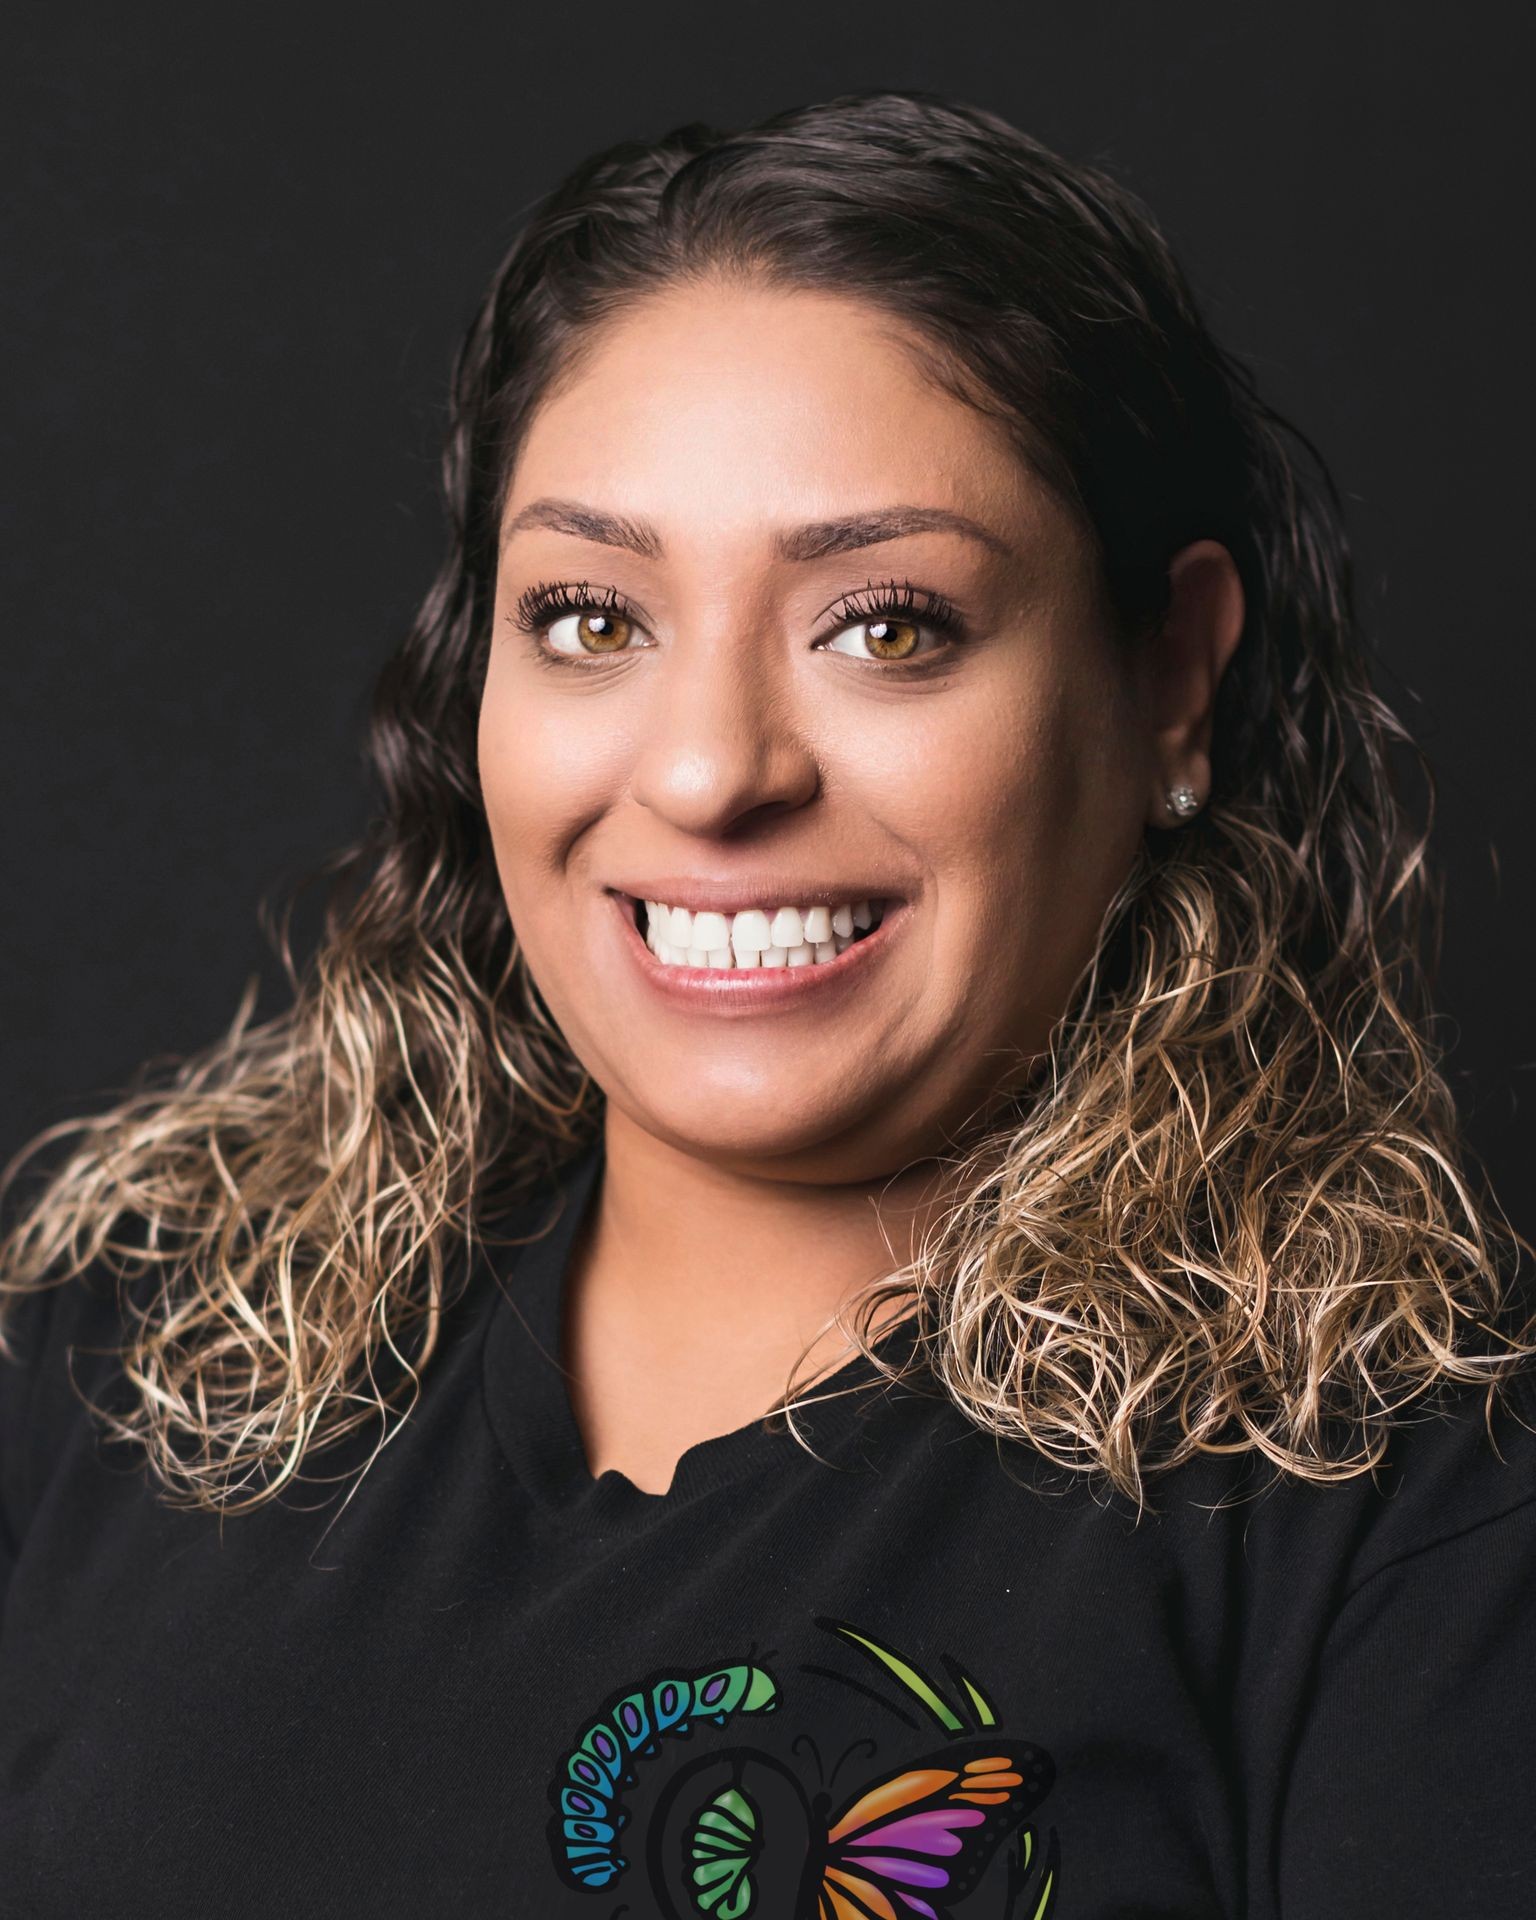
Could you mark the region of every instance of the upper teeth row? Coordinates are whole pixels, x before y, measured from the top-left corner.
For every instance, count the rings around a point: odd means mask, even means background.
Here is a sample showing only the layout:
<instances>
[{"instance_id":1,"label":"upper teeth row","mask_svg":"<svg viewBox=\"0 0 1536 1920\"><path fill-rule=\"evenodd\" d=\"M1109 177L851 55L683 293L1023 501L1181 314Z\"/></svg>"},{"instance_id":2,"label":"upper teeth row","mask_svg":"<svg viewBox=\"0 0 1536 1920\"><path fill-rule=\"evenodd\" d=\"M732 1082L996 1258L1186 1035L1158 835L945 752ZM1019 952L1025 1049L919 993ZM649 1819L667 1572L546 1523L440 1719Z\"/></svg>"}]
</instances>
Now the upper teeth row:
<instances>
[{"instance_id":1,"label":"upper teeth row","mask_svg":"<svg viewBox=\"0 0 1536 1920\"><path fill-rule=\"evenodd\" d=\"M877 919L876 904L866 900L830 908L784 906L772 911L750 909L731 914L690 910L647 899L647 944L665 960L697 965L790 964L833 958L850 942L856 929L869 930Z\"/></svg>"}]
</instances>

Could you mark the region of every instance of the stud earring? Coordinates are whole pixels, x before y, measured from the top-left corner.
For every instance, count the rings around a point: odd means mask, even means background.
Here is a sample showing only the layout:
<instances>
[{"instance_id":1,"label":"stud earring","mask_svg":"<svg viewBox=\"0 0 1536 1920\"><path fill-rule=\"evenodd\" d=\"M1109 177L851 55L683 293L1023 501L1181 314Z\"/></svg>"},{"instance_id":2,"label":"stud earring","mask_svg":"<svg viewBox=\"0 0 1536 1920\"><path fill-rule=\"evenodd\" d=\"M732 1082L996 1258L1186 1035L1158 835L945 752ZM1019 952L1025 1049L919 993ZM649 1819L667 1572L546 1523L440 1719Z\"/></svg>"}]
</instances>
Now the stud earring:
<instances>
[{"instance_id":1,"label":"stud earring","mask_svg":"<svg viewBox=\"0 0 1536 1920\"><path fill-rule=\"evenodd\" d=\"M1182 820L1192 819L1201 809L1202 802L1196 790L1188 785L1180 785L1166 790L1166 804L1170 812Z\"/></svg>"}]
</instances>

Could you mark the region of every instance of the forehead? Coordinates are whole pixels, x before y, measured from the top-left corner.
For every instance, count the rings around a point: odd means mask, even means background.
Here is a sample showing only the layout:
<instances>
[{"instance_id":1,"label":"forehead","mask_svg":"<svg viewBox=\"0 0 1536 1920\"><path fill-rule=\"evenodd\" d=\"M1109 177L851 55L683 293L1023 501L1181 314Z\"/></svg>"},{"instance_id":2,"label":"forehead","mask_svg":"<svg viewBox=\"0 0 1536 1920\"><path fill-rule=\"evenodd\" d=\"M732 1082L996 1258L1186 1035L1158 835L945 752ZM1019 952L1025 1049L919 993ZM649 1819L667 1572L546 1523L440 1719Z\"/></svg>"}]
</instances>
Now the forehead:
<instances>
[{"instance_id":1,"label":"forehead","mask_svg":"<svg viewBox=\"0 0 1536 1920\"><path fill-rule=\"evenodd\" d=\"M1044 489L996 423L945 390L924 366L922 339L889 310L850 297L712 279L647 295L612 318L587 343L535 412L522 446L505 507L509 521L529 500L548 495L590 500L683 530L706 526L713 538L763 539L767 526L917 499L1002 526L1047 518L1052 510Z\"/></svg>"}]
</instances>

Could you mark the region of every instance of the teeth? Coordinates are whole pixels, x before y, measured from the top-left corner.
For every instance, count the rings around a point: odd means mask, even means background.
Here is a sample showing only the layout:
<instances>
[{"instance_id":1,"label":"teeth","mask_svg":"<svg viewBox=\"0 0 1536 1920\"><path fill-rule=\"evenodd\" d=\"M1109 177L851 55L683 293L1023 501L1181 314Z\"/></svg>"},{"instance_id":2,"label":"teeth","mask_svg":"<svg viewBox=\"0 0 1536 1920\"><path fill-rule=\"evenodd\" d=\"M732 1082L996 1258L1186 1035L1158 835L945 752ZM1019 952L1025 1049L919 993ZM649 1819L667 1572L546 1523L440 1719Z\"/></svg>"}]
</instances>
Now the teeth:
<instances>
[{"instance_id":1,"label":"teeth","mask_svg":"<svg viewBox=\"0 0 1536 1920\"><path fill-rule=\"evenodd\" d=\"M778 909L772 920L770 930L772 946L787 949L798 947L804 940L802 915L793 906Z\"/></svg>"},{"instance_id":2,"label":"teeth","mask_svg":"<svg viewBox=\"0 0 1536 1920\"><path fill-rule=\"evenodd\" d=\"M745 910L734 915L731 930L730 943L738 958L738 964L743 963L744 955L759 954L773 944L768 916L760 910Z\"/></svg>"},{"instance_id":3,"label":"teeth","mask_svg":"<svg viewBox=\"0 0 1536 1920\"><path fill-rule=\"evenodd\" d=\"M725 970L735 967L791 967L827 964L853 945L855 930L865 934L878 925L883 911L880 901L846 902L834 908L784 906L775 910L745 909L733 915L673 907L662 901L645 900L646 944L663 964Z\"/></svg>"}]
</instances>

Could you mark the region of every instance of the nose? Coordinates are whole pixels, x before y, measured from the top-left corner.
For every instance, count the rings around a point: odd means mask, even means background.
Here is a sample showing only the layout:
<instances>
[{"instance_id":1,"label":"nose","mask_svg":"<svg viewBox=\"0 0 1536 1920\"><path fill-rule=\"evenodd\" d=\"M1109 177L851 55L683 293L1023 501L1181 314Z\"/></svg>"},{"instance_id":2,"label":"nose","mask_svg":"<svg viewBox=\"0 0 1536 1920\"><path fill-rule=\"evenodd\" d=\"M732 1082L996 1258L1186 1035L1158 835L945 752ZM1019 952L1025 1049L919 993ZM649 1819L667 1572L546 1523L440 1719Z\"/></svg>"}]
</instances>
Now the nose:
<instances>
[{"instance_id":1,"label":"nose","mask_svg":"<svg viewBox=\"0 0 1536 1920\"><path fill-rule=\"evenodd\" d=\"M818 790L821 774L786 667L771 642L743 632L696 637L677 646L657 682L631 773L631 798L679 831L700 836L721 836L806 804Z\"/></svg>"}]
</instances>

